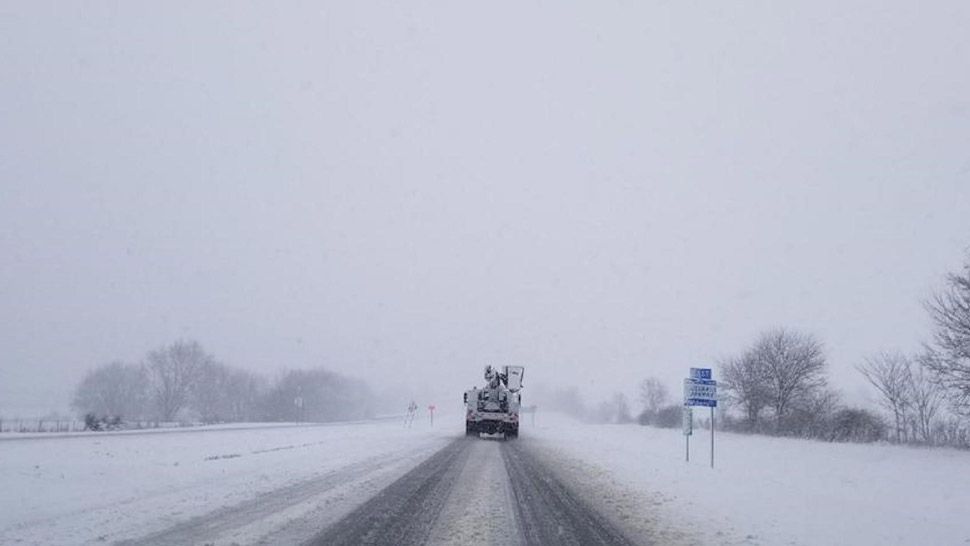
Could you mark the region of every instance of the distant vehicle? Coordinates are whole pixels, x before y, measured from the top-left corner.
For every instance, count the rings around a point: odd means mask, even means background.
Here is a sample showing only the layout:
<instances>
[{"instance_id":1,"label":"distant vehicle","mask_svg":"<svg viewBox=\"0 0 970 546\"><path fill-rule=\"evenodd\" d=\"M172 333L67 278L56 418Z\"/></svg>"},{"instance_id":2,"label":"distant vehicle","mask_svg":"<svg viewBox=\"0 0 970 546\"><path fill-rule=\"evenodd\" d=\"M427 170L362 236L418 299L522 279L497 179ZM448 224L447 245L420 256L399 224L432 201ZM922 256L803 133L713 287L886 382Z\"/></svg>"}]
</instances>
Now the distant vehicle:
<instances>
[{"instance_id":1,"label":"distant vehicle","mask_svg":"<svg viewBox=\"0 0 970 546\"><path fill-rule=\"evenodd\" d=\"M478 436L482 433L491 434L502 434L506 439L518 437L521 399L520 391L523 386L524 366L504 366L500 372L489 365L485 367L484 377L487 385L482 389L473 388L465 392L464 397L466 408L466 436Z\"/></svg>"}]
</instances>

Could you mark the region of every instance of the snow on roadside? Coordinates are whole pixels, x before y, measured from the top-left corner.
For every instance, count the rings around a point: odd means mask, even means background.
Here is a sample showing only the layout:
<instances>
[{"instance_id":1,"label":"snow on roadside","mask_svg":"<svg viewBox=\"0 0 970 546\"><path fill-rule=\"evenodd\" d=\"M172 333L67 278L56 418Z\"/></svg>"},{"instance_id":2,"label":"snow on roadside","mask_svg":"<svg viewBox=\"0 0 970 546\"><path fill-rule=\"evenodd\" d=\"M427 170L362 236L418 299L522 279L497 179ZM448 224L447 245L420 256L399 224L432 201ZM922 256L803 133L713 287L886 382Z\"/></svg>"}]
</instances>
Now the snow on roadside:
<instances>
[{"instance_id":1,"label":"snow on roadside","mask_svg":"<svg viewBox=\"0 0 970 546\"><path fill-rule=\"evenodd\" d=\"M219 428L202 431L197 429L146 434L97 434L39 439L3 440L0 448L0 544L20 542L30 544L102 542L136 538L286 486L315 478L369 458L388 456L415 464L447 443L457 431L441 427L430 431L426 426L404 429L398 420L323 426L253 427Z\"/></svg>"},{"instance_id":2,"label":"snow on roadside","mask_svg":"<svg viewBox=\"0 0 970 546\"><path fill-rule=\"evenodd\" d=\"M593 495L593 502L608 509L622 524L661 543L754 544L970 544L970 453L948 449L925 449L885 445L836 444L805 440L718 433L716 440L716 469L709 468L709 431L694 430L691 463L684 462L684 438L679 431L632 425L586 425L548 414L531 430L523 429L522 437L558 461L559 469Z\"/></svg>"}]
</instances>

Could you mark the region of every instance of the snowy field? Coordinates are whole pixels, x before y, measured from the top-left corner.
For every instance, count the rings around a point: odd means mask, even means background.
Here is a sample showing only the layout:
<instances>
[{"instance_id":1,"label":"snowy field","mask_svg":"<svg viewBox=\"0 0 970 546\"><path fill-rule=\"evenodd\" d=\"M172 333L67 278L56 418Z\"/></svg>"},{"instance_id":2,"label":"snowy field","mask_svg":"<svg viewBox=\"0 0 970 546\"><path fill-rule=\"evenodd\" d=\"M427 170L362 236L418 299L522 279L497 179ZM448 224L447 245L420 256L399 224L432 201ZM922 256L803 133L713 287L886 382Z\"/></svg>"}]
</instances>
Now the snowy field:
<instances>
[{"instance_id":1,"label":"snowy field","mask_svg":"<svg viewBox=\"0 0 970 546\"><path fill-rule=\"evenodd\" d=\"M537 422L538 430L522 431L523 438L533 438L548 458L556 458L564 475L587 488L598 505L626 525L661 543L742 544L906 544L917 545L970 544L970 453L948 449L924 449L884 445L833 444L813 441L717 433L715 469L709 468L709 431L696 430L691 442L691 463L684 462L684 440L680 431L630 425L584 425L546 414Z\"/></svg>"},{"instance_id":2,"label":"snowy field","mask_svg":"<svg viewBox=\"0 0 970 546\"><path fill-rule=\"evenodd\" d=\"M0 441L0 544L70 544L111 542L144 537L223 508L246 522L224 517L211 520L237 536L220 536L218 530L206 529L224 544L277 533L285 527L295 540L300 532L317 532L320 525L339 517L446 444L458 430L428 429L426 422L405 430L398 420L380 422L310 426L238 426L142 432L98 433L37 439L6 435Z\"/></svg>"}]
</instances>

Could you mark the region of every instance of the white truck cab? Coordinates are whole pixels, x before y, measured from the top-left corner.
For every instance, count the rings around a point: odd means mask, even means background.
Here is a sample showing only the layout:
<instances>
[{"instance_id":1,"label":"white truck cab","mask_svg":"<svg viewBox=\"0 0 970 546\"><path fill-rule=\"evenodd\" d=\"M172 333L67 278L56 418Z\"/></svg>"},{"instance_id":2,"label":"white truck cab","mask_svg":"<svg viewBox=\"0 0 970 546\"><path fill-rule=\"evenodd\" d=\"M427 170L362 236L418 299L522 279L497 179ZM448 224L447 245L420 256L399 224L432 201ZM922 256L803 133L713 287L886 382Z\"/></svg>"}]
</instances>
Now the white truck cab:
<instances>
[{"instance_id":1,"label":"white truck cab","mask_svg":"<svg viewBox=\"0 0 970 546\"><path fill-rule=\"evenodd\" d=\"M524 375L524 366L504 366L500 372L486 365L485 372L486 387L482 389L473 388L465 392L464 397L466 408L466 436L477 436L481 433L494 434L501 434L506 438L517 438L518 432L522 383Z\"/></svg>"}]
</instances>

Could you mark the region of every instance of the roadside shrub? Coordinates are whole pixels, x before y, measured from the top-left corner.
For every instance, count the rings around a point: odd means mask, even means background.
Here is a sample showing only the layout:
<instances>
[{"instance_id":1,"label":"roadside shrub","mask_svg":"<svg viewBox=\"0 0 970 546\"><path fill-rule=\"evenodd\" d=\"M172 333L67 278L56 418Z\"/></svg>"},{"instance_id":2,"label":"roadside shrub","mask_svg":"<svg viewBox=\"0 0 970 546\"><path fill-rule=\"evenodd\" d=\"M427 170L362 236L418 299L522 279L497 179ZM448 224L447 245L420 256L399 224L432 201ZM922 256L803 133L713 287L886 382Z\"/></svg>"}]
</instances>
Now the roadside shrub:
<instances>
[{"instance_id":1,"label":"roadside shrub","mask_svg":"<svg viewBox=\"0 0 970 546\"><path fill-rule=\"evenodd\" d=\"M850 442L874 442L886 439L888 427L882 418L868 410L856 408L844 408L835 412L831 419L830 441Z\"/></svg>"},{"instance_id":2,"label":"roadside shrub","mask_svg":"<svg viewBox=\"0 0 970 546\"><path fill-rule=\"evenodd\" d=\"M669 405L663 407L658 410L653 420L653 425L664 428L677 428L681 426L683 417L682 416L683 408L679 405Z\"/></svg>"},{"instance_id":3,"label":"roadside shrub","mask_svg":"<svg viewBox=\"0 0 970 546\"><path fill-rule=\"evenodd\" d=\"M101 430L101 423L97 416L93 413L86 413L84 416L85 430L89 430L96 431Z\"/></svg>"},{"instance_id":4,"label":"roadside shrub","mask_svg":"<svg viewBox=\"0 0 970 546\"><path fill-rule=\"evenodd\" d=\"M89 412L84 415L85 430L93 431L116 430L123 428L123 419L119 416L110 417L106 416L99 416L93 412Z\"/></svg>"}]
</instances>

